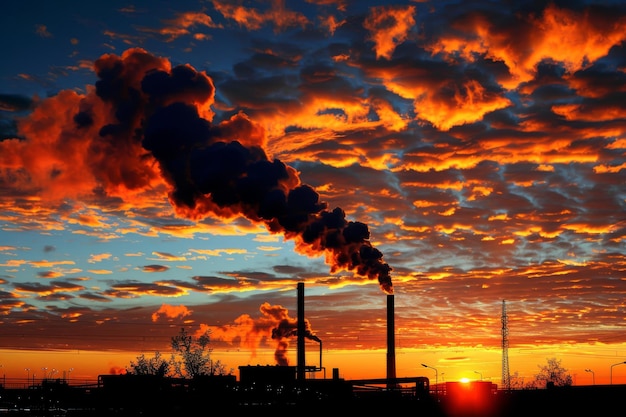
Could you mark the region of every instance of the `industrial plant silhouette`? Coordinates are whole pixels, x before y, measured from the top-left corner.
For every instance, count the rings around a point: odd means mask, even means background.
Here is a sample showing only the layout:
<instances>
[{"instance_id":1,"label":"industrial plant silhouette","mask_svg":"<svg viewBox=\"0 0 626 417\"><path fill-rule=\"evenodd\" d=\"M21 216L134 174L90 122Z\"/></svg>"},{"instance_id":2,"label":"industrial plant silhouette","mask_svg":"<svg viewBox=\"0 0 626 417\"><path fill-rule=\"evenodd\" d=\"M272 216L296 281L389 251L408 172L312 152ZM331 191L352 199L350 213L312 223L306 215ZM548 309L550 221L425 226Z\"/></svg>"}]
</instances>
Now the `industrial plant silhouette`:
<instances>
[{"instance_id":1,"label":"industrial plant silhouette","mask_svg":"<svg viewBox=\"0 0 626 417\"><path fill-rule=\"evenodd\" d=\"M177 378L158 375L99 375L97 384L83 385L71 385L64 379L43 379L41 383L19 388L1 387L0 414L36 416L140 416L182 415L213 412L220 409L223 413L267 411L305 412L305 414L358 412L367 415L382 413L401 412L416 416L449 417L601 416L622 408L622 399L626 397L626 385L604 385L559 387L549 386L545 389L511 389L508 371L508 328L505 301L502 305L502 382L500 386L490 381L450 382L432 384L425 376L396 377L394 335L394 294L387 294L387 378L348 380L339 377L339 369L333 368L331 378L314 377L323 370L321 340L306 332L304 284L298 282L297 291L297 366L280 365L254 366L239 366L239 380L233 375L202 375L191 378ZM320 364L315 366L305 364L305 340L306 336L320 343Z\"/></svg>"}]
</instances>

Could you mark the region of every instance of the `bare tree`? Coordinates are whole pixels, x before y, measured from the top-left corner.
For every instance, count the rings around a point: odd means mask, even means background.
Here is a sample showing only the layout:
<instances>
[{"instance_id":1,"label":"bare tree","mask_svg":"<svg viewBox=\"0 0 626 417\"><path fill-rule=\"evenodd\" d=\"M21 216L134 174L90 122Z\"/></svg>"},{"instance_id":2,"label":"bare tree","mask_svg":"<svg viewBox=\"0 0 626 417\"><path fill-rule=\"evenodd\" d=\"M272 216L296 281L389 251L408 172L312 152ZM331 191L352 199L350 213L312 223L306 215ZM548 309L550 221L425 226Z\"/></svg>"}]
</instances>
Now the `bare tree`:
<instances>
[{"instance_id":1,"label":"bare tree","mask_svg":"<svg viewBox=\"0 0 626 417\"><path fill-rule=\"evenodd\" d=\"M210 341L210 330L197 337L188 334L186 330L182 328L179 334L171 338L171 346L173 350L169 361L163 358L160 352L156 351L153 357L146 357L144 353L136 357L136 361L131 361L130 365L126 373L133 375L143 375L174 376L186 378L192 378L205 375L232 375L233 369L228 370L226 366L219 360L215 361L211 358L212 349L208 348Z\"/></svg>"},{"instance_id":2,"label":"bare tree","mask_svg":"<svg viewBox=\"0 0 626 417\"><path fill-rule=\"evenodd\" d=\"M554 386L558 387L571 386L573 382L572 376L567 372L569 371L561 366L561 361L554 358L547 358L547 364L542 366L538 365L540 369L539 373L535 375L535 383L537 387L545 387Z\"/></svg>"},{"instance_id":3,"label":"bare tree","mask_svg":"<svg viewBox=\"0 0 626 417\"><path fill-rule=\"evenodd\" d=\"M129 373L136 375L149 375L166 376L169 372L170 365L167 360L163 359L160 352L156 351L153 357L149 358L142 354L138 356L136 362L131 361Z\"/></svg>"},{"instance_id":4,"label":"bare tree","mask_svg":"<svg viewBox=\"0 0 626 417\"><path fill-rule=\"evenodd\" d=\"M208 347L210 342L210 330L197 337L188 334L183 327L177 336L172 337L171 345L174 352L170 363L174 369L174 373L183 377L193 378L197 376L206 375L225 375L231 373L226 371L226 366L219 361L213 361L211 358L212 349Z\"/></svg>"}]
</instances>

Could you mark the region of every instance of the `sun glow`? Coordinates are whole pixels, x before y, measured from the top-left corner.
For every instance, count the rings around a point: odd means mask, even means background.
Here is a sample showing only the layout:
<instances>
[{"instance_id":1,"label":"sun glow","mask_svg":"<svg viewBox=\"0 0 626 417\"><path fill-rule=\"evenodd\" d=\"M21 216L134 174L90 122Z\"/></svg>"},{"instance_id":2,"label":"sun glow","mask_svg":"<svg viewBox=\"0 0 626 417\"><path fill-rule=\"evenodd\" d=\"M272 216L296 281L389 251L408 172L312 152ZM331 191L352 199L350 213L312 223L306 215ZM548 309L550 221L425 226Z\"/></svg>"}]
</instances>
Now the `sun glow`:
<instances>
[{"instance_id":1,"label":"sun glow","mask_svg":"<svg viewBox=\"0 0 626 417\"><path fill-rule=\"evenodd\" d=\"M464 377L460 379L460 382L463 383L469 383L470 381L470 379L466 377Z\"/></svg>"}]
</instances>

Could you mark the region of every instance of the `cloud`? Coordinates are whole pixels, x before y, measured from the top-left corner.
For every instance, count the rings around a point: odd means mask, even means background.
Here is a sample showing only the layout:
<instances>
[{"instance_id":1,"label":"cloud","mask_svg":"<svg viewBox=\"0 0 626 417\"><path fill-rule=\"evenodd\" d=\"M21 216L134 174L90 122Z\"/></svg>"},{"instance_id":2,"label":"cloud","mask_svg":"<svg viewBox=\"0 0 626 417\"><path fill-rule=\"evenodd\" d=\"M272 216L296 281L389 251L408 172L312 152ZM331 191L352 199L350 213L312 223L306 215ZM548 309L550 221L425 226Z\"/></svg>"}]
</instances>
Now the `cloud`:
<instances>
[{"instance_id":1,"label":"cloud","mask_svg":"<svg viewBox=\"0 0 626 417\"><path fill-rule=\"evenodd\" d=\"M618 45L626 39L626 19L618 14L612 14L610 8L587 8L583 11L573 10L550 3L541 11L534 15L513 14L508 16L500 15L498 19L488 13L474 12L463 15L453 21L449 26L453 30L447 31L429 46L433 54L444 53L453 61L455 55L461 54L464 58L473 61L478 56L485 56L496 61L502 61L509 70L510 78L499 80L506 88L513 88L524 82L530 81L536 73L540 63L545 60L555 61L563 64L566 70L571 73L587 67L591 63L606 55L612 47Z\"/></svg>"},{"instance_id":2,"label":"cloud","mask_svg":"<svg viewBox=\"0 0 626 417\"><path fill-rule=\"evenodd\" d=\"M32 267L37 268L45 268L60 265L74 265L76 261L64 260L49 261L47 260L42 260L38 261L30 261L29 263Z\"/></svg>"},{"instance_id":3,"label":"cloud","mask_svg":"<svg viewBox=\"0 0 626 417\"><path fill-rule=\"evenodd\" d=\"M245 254L249 252L245 249L233 248L227 248L225 249L190 249L190 252L196 253L201 255L216 256L221 256L222 254L226 254L230 255L235 254Z\"/></svg>"},{"instance_id":4,"label":"cloud","mask_svg":"<svg viewBox=\"0 0 626 417\"><path fill-rule=\"evenodd\" d=\"M192 311L185 306L184 305L174 306L166 304L163 304L157 311L152 314L152 321L154 322L158 321L159 318L163 316L167 318L183 318L191 315Z\"/></svg>"},{"instance_id":5,"label":"cloud","mask_svg":"<svg viewBox=\"0 0 626 417\"><path fill-rule=\"evenodd\" d=\"M163 252L152 252L152 255L154 255L159 259L167 261L185 261L186 259L185 257Z\"/></svg>"},{"instance_id":6,"label":"cloud","mask_svg":"<svg viewBox=\"0 0 626 417\"><path fill-rule=\"evenodd\" d=\"M123 282L117 282L110 285L110 290L102 292L103 294L110 297L125 298L133 298L143 295L165 297L178 297L186 294L186 291L180 289L163 283L148 283L133 281L127 281Z\"/></svg>"},{"instance_id":7,"label":"cloud","mask_svg":"<svg viewBox=\"0 0 626 417\"><path fill-rule=\"evenodd\" d=\"M0 111L21 112L26 110L31 109L34 103L32 98L20 95L12 94L0 94Z\"/></svg>"},{"instance_id":8,"label":"cloud","mask_svg":"<svg viewBox=\"0 0 626 417\"><path fill-rule=\"evenodd\" d=\"M253 8L249 8L240 4L234 4L220 0L212 0L213 7L226 18L234 20L235 22L249 30L259 30L263 25L268 23L274 26L275 32L279 32L289 28L298 26L303 27L309 23L308 19L301 13L291 10L285 7L285 2L281 0L272 0L268 9L263 11Z\"/></svg>"},{"instance_id":9,"label":"cloud","mask_svg":"<svg viewBox=\"0 0 626 417\"><path fill-rule=\"evenodd\" d=\"M103 253L99 254L94 254L90 256L87 262L92 263L96 263L104 261L102 260L107 260L111 258L113 254L107 253Z\"/></svg>"},{"instance_id":10,"label":"cloud","mask_svg":"<svg viewBox=\"0 0 626 417\"><path fill-rule=\"evenodd\" d=\"M49 284L42 284L38 282L30 283L14 283L13 286L17 292L24 292L35 293L41 296L48 296L62 292L72 291L74 292L83 290L85 287L71 282L55 281Z\"/></svg>"},{"instance_id":11,"label":"cloud","mask_svg":"<svg viewBox=\"0 0 626 417\"><path fill-rule=\"evenodd\" d=\"M44 38L48 38L52 37L52 34L48 31L48 27L47 26L42 24L39 24L35 26L36 35L37 34Z\"/></svg>"},{"instance_id":12,"label":"cloud","mask_svg":"<svg viewBox=\"0 0 626 417\"><path fill-rule=\"evenodd\" d=\"M169 267L162 265L146 265L141 269L145 272L165 272L165 271L169 270Z\"/></svg>"},{"instance_id":13,"label":"cloud","mask_svg":"<svg viewBox=\"0 0 626 417\"><path fill-rule=\"evenodd\" d=\"M383 58L390 59L396 46L407 40L411 31L415 25L414 15L416 11L415 6L377 6L370 8L370 13L366 18L364 22L364 26L370 33L370 38L375 44L374 48L377 58Z\"/></svg>"},{"instance_id":14,"label":"cloud","mask_svg":"<svg viewBox=\"0 0 626 417\"><path fill-rule=\"evenodd\" d=\"M37 272L37 276L48 279L55 278L57 278L63 276L64 274L58 271L39 271L41 272Z\"/></svg>"}]
</instances>

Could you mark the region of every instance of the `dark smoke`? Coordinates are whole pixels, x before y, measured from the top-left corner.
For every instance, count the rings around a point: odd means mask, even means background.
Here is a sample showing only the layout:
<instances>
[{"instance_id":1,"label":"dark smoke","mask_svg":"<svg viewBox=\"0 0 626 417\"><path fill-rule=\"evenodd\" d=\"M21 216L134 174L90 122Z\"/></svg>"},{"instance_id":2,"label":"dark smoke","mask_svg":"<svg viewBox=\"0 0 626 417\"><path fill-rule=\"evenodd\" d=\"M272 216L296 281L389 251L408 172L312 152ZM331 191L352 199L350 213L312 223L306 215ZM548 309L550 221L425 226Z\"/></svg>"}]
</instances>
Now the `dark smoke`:
<instances>
[{"instance_id":1,"label":"dark smoke","mask_svg":"<svg viewBox=\"0 0 626 417\"><path fill-rule=\"evenodd\" d=\"M168 61L154 56L141 49L130 49L121 56L106 55L94 62L98 78L95 90L97 98L87 96L76 111L73 129L91 132L97 129L98 136L90 145L89 150L95 177L101 182L121 184L131 190L148 185L152 157L156 160L161 174L170 186L169 199L178 215L197 220L209 215L228 216L240 214L255 222L263 222L272 233L280 233L310 253L325 253L333 271L348 270L369 279L377 279L383 291L392 294L391 267L383 261L383 254L371 245L368 226L360 222L346 220L344 211L340 208L329 209L312 187L301 183L295 170L276 159L270 159L264 149L264 135L262 129L241 113L218 124L212 124L215 88L212 80L203 72L198 72L187 64L171 68ZM111 170L107 155L125 163L116 170ZM127 159L127 155L136 155L135 163ZM109 111L107 115L100 114L103 110Z\"/></svg>"},{"instance_id":2,"label":"dark smoke","mask_svg":"<svg viewBox=\"0 0 626 417\"><path fill-rule=\"evenodd\" d=\"M287 349L289 345L289 339L297 336L297 319L290 319L289 317L285 317L280 321L276 327L272 329L272 333L271 338L277 340L278 344L274 355L278 365L289 365L287 354ZM305 319L305 332L304 336L309 339L318 342L322 342L319 338L311 332L309 321Z\"/></svg>"},{"instance_id":3,"label":"dark smoke","mask_svg":"<svg viewBox=\"0 0 626 417\"><path fill-rule=\"evenodd\" d=\"M289 366L288 350L291 339L297 336L298 318L290 318L288 310L280 305L272 305L266 302L259 307L261 316L256 319L245 313L236 319L233 324L210 327L212 340L239 341L252 350L254 357L257 349L264 340L269 337L276 342L274 357L278 365ZM304 318L304 336L308 339L321 343L320 339L314 334L308 320ZM201 334L210 328L201 328Z\"/></svg>"}]
</instances>

